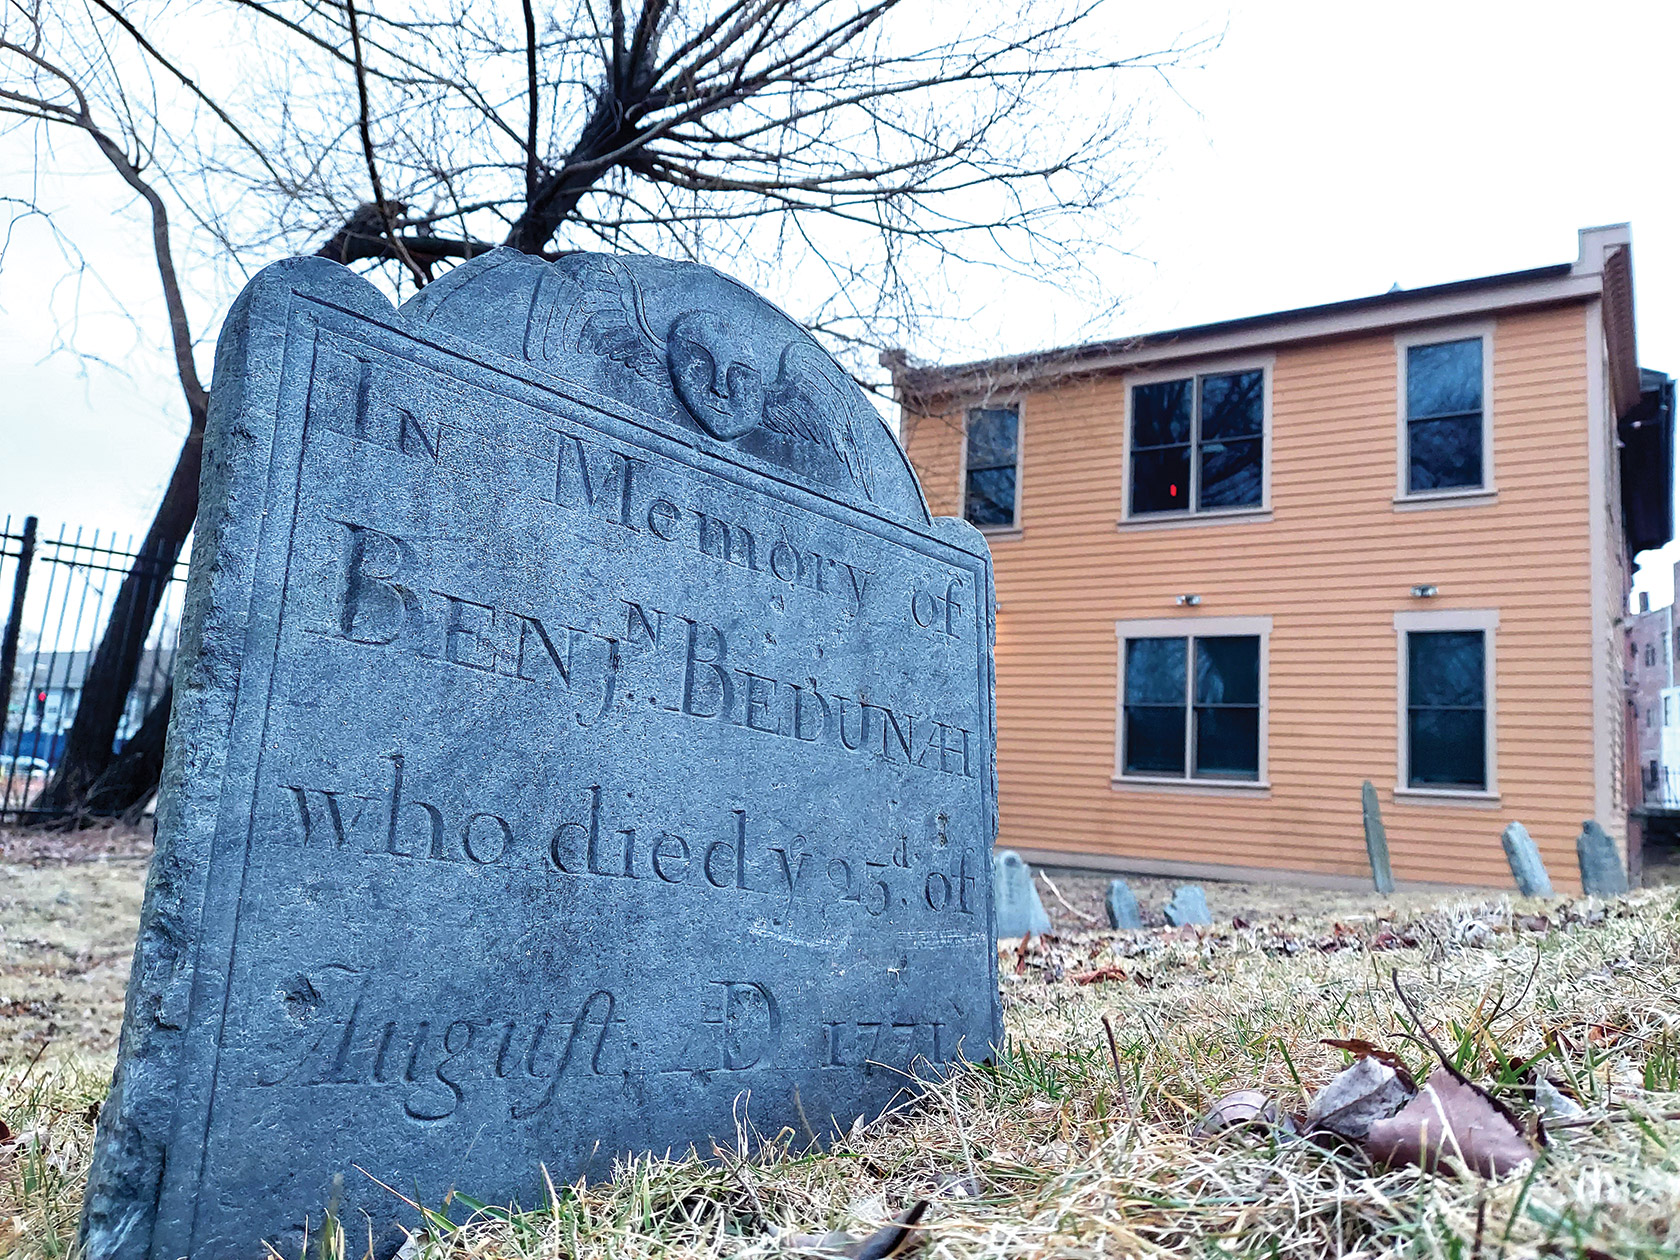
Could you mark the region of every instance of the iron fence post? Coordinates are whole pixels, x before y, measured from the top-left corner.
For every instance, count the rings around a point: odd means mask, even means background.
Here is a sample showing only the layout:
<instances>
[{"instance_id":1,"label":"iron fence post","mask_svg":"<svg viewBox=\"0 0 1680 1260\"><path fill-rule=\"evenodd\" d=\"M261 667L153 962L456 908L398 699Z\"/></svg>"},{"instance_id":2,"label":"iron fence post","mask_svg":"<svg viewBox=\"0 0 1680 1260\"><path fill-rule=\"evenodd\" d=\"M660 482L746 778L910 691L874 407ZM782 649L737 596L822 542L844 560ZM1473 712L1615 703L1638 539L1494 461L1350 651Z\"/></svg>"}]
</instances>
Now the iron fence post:
<instances>
[{"instance_id":1,"label":"iron fence post","mask_svg":"<svg viewBox=\"0 0 1680 1260\"><path fill-rule=\"evenodd\" d=\"M19 638L29 575L36 543L38 517L31 515L26 518L14 579L10 611L0 648L0 736L4 732L14 678Z\"/></svg>"}]
</instances>

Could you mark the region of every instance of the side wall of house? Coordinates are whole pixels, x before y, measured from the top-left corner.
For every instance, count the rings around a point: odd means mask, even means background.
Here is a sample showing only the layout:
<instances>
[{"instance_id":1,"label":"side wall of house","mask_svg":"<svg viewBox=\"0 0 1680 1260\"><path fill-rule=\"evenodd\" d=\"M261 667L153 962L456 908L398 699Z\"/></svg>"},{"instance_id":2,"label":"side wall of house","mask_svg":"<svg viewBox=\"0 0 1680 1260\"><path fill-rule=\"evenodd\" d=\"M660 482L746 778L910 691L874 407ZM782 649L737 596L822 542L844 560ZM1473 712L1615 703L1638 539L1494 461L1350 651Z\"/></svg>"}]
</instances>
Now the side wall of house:
<instances>
[{"instance_id":1,"label":"side wall of house","mask_svg":"<svg viewBox=\"0 0 1680 1260\"><path fill-rule=\"evenodd\" d=\"M1603 471L1589 435L1588 310L1578 303L1498 317L1493 332L1493 460L1496 502L1413 510L1396 507L1397 360L1393 331L1276 349L1272 385L1271 519L1160 528L1117 527L1124 488L1124 376L1069 383L1022 396L1020 534L993 538L998 598L997 649L1001 845L1142 862L1230 865L1359 877L1368 874L1361 829L1360 782L1371 779L1381 797L1396 877L1407 880L1508 885L1499 832L1511 818L1527 824L1560 888L1575 883L1574 840L1583 819L1596 813L1619 834L1622 816L1604 817L1607 764L1594 739L1610 700L1620 740L1622 638L1603 642L1604 600L1624 588L1591 517L1607 505L1589 493L1589 474ZM1184 617L1270 616L1268 789L1115 784L1118 620ZM1495 610L1497 802L1425 801L1396 795L1399 741L1397 612ZM905 426L908 448L936 512L960 512L961 412ZM1412 586L1436 585L1435 599L1413 599ZM1175 605L1188 592L1202 597L1195 610ZM1607 696L1605 677L1613 661L1617 690Z\"/></svg>"}]
</instances>

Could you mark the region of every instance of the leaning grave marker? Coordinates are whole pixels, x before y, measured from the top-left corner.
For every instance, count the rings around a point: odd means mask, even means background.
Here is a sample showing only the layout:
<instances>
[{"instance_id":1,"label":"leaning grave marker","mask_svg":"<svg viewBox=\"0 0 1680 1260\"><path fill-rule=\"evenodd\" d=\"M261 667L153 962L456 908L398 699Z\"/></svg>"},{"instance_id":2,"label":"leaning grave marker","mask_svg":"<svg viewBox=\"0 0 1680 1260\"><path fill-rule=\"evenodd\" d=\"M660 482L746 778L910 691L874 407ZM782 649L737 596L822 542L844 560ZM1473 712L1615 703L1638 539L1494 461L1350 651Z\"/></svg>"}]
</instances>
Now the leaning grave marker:
<instances>
[{"instance_id":1,"label":"leaning grave marker","mask_svg":"<svg viewBox=\"0 0 1680 1260\"><path fill-rule=\"evenodd\" d=\"M239 297L219 343L202 500L153 861L112 1095L101 1115L82 1233L88 1256L247 1256L266 1239L291 1252L343 1177L339 1214L394 1248L402 1204L372 1178L436 1206L452 1187L486 1200L541 1202L543 1165L556 1183L609 1171L616 1154L732 1144L742 1105L760 1130L829 1131L886 1107L917 1063L983 1056L1000 1036L989 857L995 826L991 571L984 540L964 522L930 518L904 454L858 390L803 331L763 300L709 269L651 259L577 255L553 264L501 250L463 265L397 311L348 270L315 258L271 265Z\"/></svg>"}]
</instances>

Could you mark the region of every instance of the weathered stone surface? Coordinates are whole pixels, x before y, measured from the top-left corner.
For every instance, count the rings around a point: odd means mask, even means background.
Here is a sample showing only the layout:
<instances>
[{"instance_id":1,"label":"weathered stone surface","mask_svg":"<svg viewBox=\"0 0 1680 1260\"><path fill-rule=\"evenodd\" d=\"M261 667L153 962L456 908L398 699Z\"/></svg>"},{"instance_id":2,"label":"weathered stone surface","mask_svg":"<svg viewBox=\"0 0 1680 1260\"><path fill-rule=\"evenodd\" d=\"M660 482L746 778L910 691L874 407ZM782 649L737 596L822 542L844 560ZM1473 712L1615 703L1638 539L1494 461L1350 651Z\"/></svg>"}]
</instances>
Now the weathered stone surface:
<instances>
[{"instance_id":1,"label":"weathered stone surface","mask_svg":"<svg viewBox=\"0 0 1680 1260\"><path fill-rule=\"evenodd\" d=\"M809 336L756 296L707 268L580 255L553 264L501 251L465 264L397 311L346 269L312 258L266 268L236 302L219 345L199 521L153 863L112 1096L102 1112L82 1234L89 1257L296 1255L342 1174L341 1219L388 1251L407 1210L371 1177L436 1206L452 1186L487 1202L541 1203L544 1183L607 1173L619 1154L732 1145L743 1109L759 1130L831 1133L884 1108L918 1061L984 1057L1000 1032L988 856L995 832L991 573L985 541L964 522L930 519L906 460L872 407Z\"/></svg>"},{"instance_id":2,"label":"weathered stone surface","mask_svg":"<svg viewBox=\"0 0 1680 1260\"><path fill-rule=\"evenodd\" d=\"M1051 931L1051 925L1029 868L1019 855L1008 849L993 854L993 895L996 908L997 936L1002 937L1019 937L1029 933L1039 934Z\"/></svg>"},{"instance_id":3,"label":"weathered stone surface","mask_svg":"<svg viewBox=\"0 0 1680 1260\"><path fill-rule=\"evenodd\" d=\"M1113 879L1110 884L1105 901L1109 926L1114 929L1139 929L1143 927L1141 912L1137 898L1123 879Z\"/></svg>"},{"instance_id":4,"label":"weathered stone surface","mask_svg":"<svg viewBox=\"0 0 1680 1260\"><path fill-rule=\"evenodd\" d=\"M1613 896L1628 892L1627 876L1614 841L1594 819L1584 821L1582 833L1577 837L1577 852L1583 891L1590 895Z\"/></svg>"},{"instance_id":5,"label":"weathered stone surface","mask_svg":"<svg viewBox=\"0 0 1680 1260\"><path fill-rule=\"evenodd\" d=\"M1199 885L1184 885L1177 888L1172 897L1162 909L1169 926L1195 925L1207 925L1211 923L1211 917L1204 892Z\"/></svg>"},{"instance_id":6,"label":"weathered stone surface","mask_svg":"<svg viewBox=\"0 0 1680 1260\"><path fill-rule=\"evenodd\" d=\"M1503 830L1501 841L1518 890L1524 896L1554 896L1554 891L1547 872L1534 841L1521 823L1514 821Z\"/></svg>"},{"instance_id":7,"label":"weathered stone surface","mask_svg":"<svg viewBox=\"0 0 1680 1260\"><path fill-rule=\"evenodd\" d=\"M1362 788L1362 810L1364 834L1375 892L1386 895L1392 893L1394 888L1385 829L1382 821L1377 793L1371 781L1364 781Z\"/></svg>"}]
</instances>

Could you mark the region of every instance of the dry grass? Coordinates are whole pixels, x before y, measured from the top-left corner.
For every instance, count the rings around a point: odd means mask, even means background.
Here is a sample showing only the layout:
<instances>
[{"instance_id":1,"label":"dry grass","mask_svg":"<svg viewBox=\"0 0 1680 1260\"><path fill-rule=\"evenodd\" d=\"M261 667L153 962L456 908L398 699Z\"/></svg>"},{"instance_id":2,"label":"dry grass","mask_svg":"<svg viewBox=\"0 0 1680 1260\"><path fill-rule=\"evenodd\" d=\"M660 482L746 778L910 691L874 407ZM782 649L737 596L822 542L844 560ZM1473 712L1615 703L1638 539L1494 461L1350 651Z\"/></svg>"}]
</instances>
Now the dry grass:
<instances>
[{"instance_id":1,"label":"dry grass","mask_svg":"<svg viewBox=\"0 0 1680 1260\"><path fill-rule=\"evenodd\" d=\"M745 1133L722 1161L638 1161L604 1184L562 1188L533 1212L479 1211L459 1196L416 1252L433 1257L783 1255L832 1228L866 1232L918 1197L935 1198L920 1234L926 1256L1620 1257L1680 1257L1680 1122L1659 1118L1680 1105L1680 890L1666 889L1608 905L1457 897L1389 906L1369 897L1202 931L1069 934L1003 960L1009 1045L998 1063L953 1074L915 1104L822 1153L801 1153L766 1135ZM1398 968L1433 1032L1471 1075L1498 1082L1513 1058L1546 1054L1547 1073L1570 1084L1601 1123L1555 1132L1551 1149L1531 1170L1499 1181L1372 1169L1360 1155L1299 1141L1193 1137L1194 1124L1224 1092L1258 1085L1293 1112L1346 1061L1319 1039L1360 1035L1392 1046L1421 1068L1428 1054L1410 1041L1388 977ZM0 1079L0 1115L24 1137L0 1153L0 1230L26 1255L65 1255L91 1136L88 1105L102 1093L111 1058L104 1022L92 1020L25 1071L30 1036L11 1037ZM116 867L59 867L59 886L86 879L128 929L136 902L101 883ZM0 1002L12 1000L20 953L37 961L70 954L58 945L18 945L9 916ZM366 1243L346 1221L347 1238L328 1231L324 1255L360 1256ZM38 904L47 886L20 898L8 884L9 907ZM1105 1014L1118 1034L1113 1059L1102 1030ZM32 940L60 931L46 915ZM1100 967L1116 978L1078 983Z\"/></svg>"}]
</instances>

